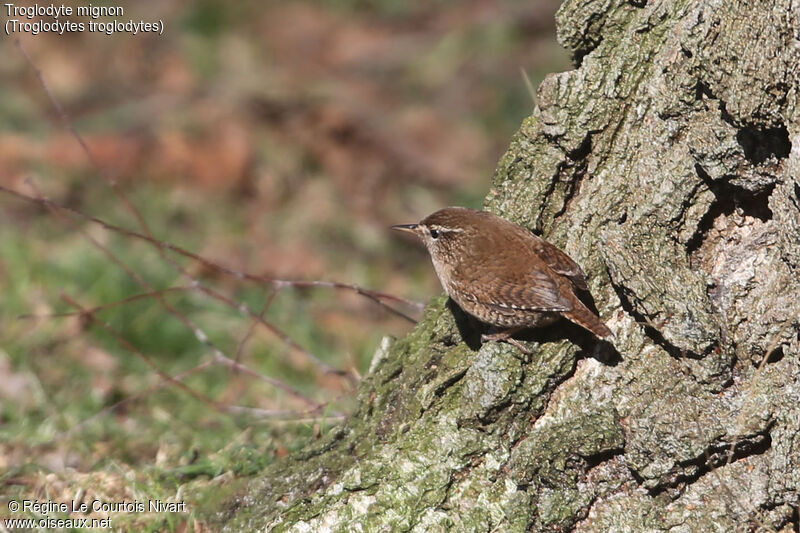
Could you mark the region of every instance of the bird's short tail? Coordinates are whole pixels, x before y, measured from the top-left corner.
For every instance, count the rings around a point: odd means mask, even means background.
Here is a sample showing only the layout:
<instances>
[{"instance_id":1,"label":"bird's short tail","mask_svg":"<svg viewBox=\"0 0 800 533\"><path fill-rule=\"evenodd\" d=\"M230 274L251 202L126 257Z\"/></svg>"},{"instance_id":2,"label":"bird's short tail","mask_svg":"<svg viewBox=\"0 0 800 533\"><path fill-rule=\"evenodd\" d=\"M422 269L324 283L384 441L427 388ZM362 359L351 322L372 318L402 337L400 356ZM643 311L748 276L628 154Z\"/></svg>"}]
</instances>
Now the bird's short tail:
<instances>
[{"instance_id":1,"label":"bird's short tail","mask_svg":"<svg viewBox=\"0 0 800 533\"><path fill-rule=\"evenodd\" d=\"M571 321L590 331L596 336L602 340L607 341L611 341L614 337L613 332L603 323L601 319L597 316L576 298L573 303L574 305L572 310L562 314Z\"/></svg>"}]
</instances>

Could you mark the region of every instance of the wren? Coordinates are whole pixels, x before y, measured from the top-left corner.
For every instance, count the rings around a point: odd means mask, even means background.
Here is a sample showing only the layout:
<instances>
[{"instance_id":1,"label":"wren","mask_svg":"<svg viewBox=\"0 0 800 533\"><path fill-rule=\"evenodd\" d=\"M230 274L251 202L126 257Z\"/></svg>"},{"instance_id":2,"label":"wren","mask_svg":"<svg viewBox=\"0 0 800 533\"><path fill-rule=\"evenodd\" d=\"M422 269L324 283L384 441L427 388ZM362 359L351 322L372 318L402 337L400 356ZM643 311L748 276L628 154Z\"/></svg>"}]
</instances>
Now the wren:
<instances>
[{"instance_id":1,"label":"wren","mask_svg":"<svg viewBox=\"0 0 800 533\"><path fill-rule=\"evenodd\" d=\"M484 340L507 340L520 347L510 336L523 329L548 325L561 316L579 325L603 340L613 339L612 331L576 296L576 291L588 291L585 275L580 266L561 250L524 228L488 212L459 207L448 207L435 212L416 224L395 225L391 228L412 233L423 241L430 255L437 275L446 293L466 312L483 322L504 330L497 334L484 336Z\"/></svg>"}]
</instances>

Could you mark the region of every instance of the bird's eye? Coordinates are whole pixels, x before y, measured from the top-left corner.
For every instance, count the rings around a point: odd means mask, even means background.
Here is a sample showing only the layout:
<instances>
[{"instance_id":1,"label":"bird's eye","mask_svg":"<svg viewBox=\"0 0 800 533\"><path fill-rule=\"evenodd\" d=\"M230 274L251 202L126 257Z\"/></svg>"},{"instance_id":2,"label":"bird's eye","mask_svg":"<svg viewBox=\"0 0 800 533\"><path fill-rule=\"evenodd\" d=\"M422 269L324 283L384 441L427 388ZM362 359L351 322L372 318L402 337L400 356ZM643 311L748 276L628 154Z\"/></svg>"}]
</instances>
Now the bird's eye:
<instances>
[{"instance_id":1,"label":"bird's eye","mask_svg":"<svg viewBox=\"0 0 800 533\"><path fill-rule=\"evenodd\" d=\"M430 232L431 238L435 240L436 239L440 236L440 230L436 229L431 229Z\"/></svg>"}]
</instances>

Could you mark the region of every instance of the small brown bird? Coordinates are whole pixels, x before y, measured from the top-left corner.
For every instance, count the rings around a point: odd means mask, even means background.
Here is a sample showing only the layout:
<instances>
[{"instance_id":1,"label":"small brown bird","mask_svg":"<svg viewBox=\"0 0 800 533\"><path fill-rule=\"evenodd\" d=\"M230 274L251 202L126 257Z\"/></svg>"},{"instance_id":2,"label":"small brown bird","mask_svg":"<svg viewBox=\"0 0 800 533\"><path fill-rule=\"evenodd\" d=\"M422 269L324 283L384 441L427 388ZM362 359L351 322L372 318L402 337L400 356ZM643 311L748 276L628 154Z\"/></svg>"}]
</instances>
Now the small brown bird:
<instances>
[{"instance_id":1,"label":"small brown bird","mask_svg":"<svg viewBox=\"0 0 800 533\"><path fill-rule=\"evenodd\" d=\"M435 212L416 224L394 225L392 229L414 233L426 245L438 277L445 291L463 310L484 322L507 330L483 338L489 340L504 340L522 329L547 325L562 316L590 331L601 340L613 339L612 331L576 297L576 290L588 291L584 272L572 259L559 249L522 227L488 212L458 207L448 207Z\"/></svg>"}]
</instances>

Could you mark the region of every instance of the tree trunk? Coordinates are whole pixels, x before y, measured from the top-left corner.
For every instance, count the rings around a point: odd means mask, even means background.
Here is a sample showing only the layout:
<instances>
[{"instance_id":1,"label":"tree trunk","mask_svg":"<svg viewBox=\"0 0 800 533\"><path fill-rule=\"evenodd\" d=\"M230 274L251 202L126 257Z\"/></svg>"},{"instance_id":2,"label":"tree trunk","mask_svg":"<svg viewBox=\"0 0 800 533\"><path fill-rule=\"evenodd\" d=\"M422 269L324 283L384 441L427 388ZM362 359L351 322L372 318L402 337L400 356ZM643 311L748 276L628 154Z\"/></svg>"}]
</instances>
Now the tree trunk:
<instances>
[{"instance_id":1,"label":"tree trunk","mask_svg":"<svg viewBox=\"0 0 800 533\"><path fill-rule=\"evenodd\" d=\"M590 339L563 321L528 336L529 356L504 343L479 344L460 311L442 298L433 300L420 324L406 339L383 342L359 391L359 408L350 421L314 447L271 468L219 517L232 530L272 527L277 530L674 531L797 530L800 483L800 282L800 108L800 6L796 0L567 0L558 14L559 37L579 65L575 70L550 76L540 85L538 109L525 121L499 165L486 208L541 233L585 268L599 313L616 334L617 360L604 358Z\"/></svg>"}]
</instances>

